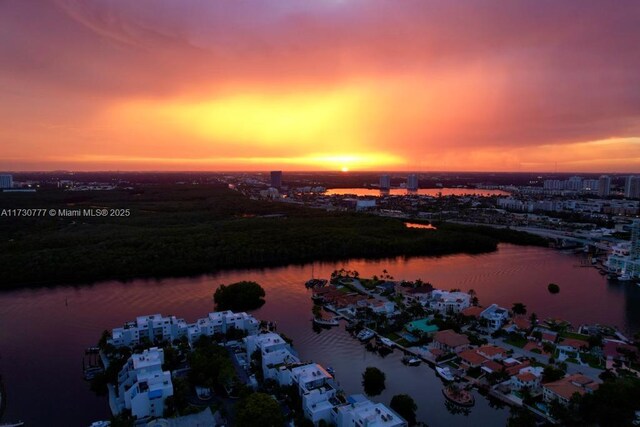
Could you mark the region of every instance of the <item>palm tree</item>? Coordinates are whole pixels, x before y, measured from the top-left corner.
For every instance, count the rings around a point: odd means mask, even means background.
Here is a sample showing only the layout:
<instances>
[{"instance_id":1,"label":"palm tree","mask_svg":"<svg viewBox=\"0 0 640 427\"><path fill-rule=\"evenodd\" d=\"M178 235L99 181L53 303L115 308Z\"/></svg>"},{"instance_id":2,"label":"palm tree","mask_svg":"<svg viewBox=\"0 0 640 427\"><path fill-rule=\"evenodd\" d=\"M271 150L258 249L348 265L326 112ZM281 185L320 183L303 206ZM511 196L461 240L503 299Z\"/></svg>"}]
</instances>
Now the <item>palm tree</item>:
<instances>
[{"instance_id":1,"label":"palm tree","mask_svg":"<svg viewBox=\"0 0 640 427\"><path fill-rule=\"evenodd\" d=\"M516 302L518 303L514 303L512 307L512 312L516 315L525 315L527 311L526 306L526 305L520 302Z\"/></svg>"}]
</instances>

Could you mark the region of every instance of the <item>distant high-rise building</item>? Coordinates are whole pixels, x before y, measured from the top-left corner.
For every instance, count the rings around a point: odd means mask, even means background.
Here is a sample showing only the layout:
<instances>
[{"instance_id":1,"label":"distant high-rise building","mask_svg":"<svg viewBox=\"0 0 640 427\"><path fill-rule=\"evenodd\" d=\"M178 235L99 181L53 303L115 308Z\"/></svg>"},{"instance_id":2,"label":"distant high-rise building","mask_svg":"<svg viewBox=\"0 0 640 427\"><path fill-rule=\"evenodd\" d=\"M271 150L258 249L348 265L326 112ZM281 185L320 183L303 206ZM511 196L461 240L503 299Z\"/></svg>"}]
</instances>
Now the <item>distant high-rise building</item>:
<instances>
[{"instance_id":1,"label":"distant high-rise building","mask_svg":"<svg viewBox=\"0 0 640 427\"><path fill-rule=\"evenodd\" d=\"M598 188L599 180L595 179L586 179L582 181L582 190L586 192L597 192Z\"/></svg>"},{"instance_id":2,"label":"distant high-rise building","mask_svg":"<svg viewBox=\"0 0 640 427\"><path fill-rule=\"evenodd\" d=\"M625 182L625 197L630 198L640 198L640 177L636 176L627 176Z\"/></svg>"},{"instance_id":3,"label":"distant high-rise building","mask_svg":"<svg viewBox=\"0 0 640 427\"><path fill-rule=\"evenodd\" d=\"M380 178L380 185L379 185L381 190L389 190L391 187L391 179L389 175L381 175Z\"/></svg>"},{"instance_id":4,"label":"distant high-rise building","mask_svg":"<svg viewBox=\"0 0 640 427\"><path fill-rule=\"evenodd\" d=\"M270 173L271 181L271 187L278 189L281 189L282 185L282 171L273 171Z\"/></svg>"},{"instance_id":5,"label":"distant high-rise building","mask_svg":"<svg viewBox=\"0 0 640 427\"><path fill-rule=\"evenodd\" d=\"M12 175L8 174L2 174L4 175L0 175L0 188L12 188L13 186L13 179Z\"/></svg>"},{"instance_id":6,"label":"distant high-rise building","mask_svg":"<svg viewBox=\"0 0 640 427\"><path fill-rule=\"evenodd\" d=\"M569 190L576 191L580 191L582 188L582 178L578 176L574 176L570 178L569 178L566 183L566 189Z\"/></svg>"},{"instance_id":7,"label":"distant high-rise building","mask_svg":"<svg viewBox=\"0 0 640 427\"><path fill-rule=\"evenodd\" d=\"M407 178L407 189L411 191L417 191L419 187L418 175L414 174L409 174Z\"/></svg>"},{"instance_id":8,"label":"distant high-rise building","mask_svg":"<svg viewBox=\"0 0 640 427\"><path fill-rule=\"evenodd\" d=\"M611 183L611 179L610 177L606 175L601 175L598 181L598 195L601 197L605 197L609 196L610 192Z\"/></svg>"}]
</instances>

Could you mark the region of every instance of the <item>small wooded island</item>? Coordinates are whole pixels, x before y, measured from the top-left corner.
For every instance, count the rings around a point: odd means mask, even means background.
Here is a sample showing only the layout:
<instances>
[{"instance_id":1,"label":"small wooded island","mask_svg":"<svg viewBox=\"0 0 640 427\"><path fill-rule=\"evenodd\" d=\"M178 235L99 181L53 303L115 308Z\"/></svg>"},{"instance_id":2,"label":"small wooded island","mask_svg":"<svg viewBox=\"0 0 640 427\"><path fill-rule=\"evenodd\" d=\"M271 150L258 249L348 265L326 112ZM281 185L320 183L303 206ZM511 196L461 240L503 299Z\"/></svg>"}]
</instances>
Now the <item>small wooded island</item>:
<instances>
[{"instance_id":1,"label":"small wooded island","mask_svg":"<svg viewBox=\"0 0 640 427\"><path fill-rule=\"evenodd\" d=\"M243 281L227 285L222 284L215 292L213 298L218 311L229 310L238 312L254 310L261 307L265 302L265 291L258 283L251 281Z\"/></svg>"}]
</instances>

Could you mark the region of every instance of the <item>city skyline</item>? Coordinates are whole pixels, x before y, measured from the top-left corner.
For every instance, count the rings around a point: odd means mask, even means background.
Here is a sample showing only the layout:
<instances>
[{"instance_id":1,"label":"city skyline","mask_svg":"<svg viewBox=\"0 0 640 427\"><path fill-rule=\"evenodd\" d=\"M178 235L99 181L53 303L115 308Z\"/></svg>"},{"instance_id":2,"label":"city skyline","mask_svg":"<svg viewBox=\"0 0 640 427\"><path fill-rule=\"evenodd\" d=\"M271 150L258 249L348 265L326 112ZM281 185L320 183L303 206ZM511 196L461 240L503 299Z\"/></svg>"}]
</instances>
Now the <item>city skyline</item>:
<instances>
[{"instance_id":1,"label":"city skyline","mask_svg":"<svg viewBox=\"0 0 640 427\"><path fill-rule=\"evenodd\" d=\"M266 171L470 171L593 173L632 173L640 170L640 117L638 21L640 5L634 2L562 2L540 6L539 2L451 4L428 2L331 1L313 4L252 2L240 3L204 2L123 2L54 0L37 4L11 0L0 4L0 22L6 36L0 40L0 51L6 59L0 73L0 137L3 143L0 170Z\"/></svg>"}]
</instances>

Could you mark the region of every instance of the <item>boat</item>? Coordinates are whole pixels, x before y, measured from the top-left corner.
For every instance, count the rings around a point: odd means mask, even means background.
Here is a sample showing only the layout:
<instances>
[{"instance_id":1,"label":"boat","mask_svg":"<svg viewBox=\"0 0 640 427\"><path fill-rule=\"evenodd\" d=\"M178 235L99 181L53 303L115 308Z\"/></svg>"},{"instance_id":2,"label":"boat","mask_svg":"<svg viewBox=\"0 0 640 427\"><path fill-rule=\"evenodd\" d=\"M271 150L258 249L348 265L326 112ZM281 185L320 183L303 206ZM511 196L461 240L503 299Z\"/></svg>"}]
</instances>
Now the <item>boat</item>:
<instances>
[{"instance_id":1,"label":"boat","mask_svg":"<svg viewBox=\"0 0 640 427\"><path fill-rule=\"evenodd\" d=\"M308 288L322 287L326 285L329 281L325 279L318 279L312 278L305 283L305 286Z\"/></svg>"},{"instance_id":2,"label":"boat","mask_svg":"<svg viewBox=\"0 0 640 427\"><path fill-rule=\"evenodd\" d=\"M21 427L25 425L26 424L22 421L19 421L15 423L10 423L0 424L0 427Z\"/></svg>"},{"instance_id":3,"label":"boat","mask_svg":"<svg viewBox=\"0 0 640 427\"><path fill-rule=\"evenodd\" d=\"M451 382L455 380L455 378L453 374L449 368L448 367L444 367L436 366L435 370L436 370L437 374L443 379L449 382Z\"/></svg>"},{"instance_id":4,"label":"boat","mask_svg":"<svg viewBox=\"0 0 640 427\"><path fill-rule=\"evenodd\" d=\"M89 427L107 427L111 426L111 421L95 421L97 422L93 422Z\"/></svg>"},{"instance_id":5,"label":"boat","mask_svg":"<svg viewBox=\"0 0 640 427\"><path fill-rule=\"evenodd\" d=\"M395 342L388 338L384 337L378 337L378 340L380 344L384 346L389 348L393 348L395 346Z\"/></svg>"},{"instance_id":6,"label":"boat","mask_svg":"<svg viewBox=\"0 0 640 427\"><path fill-rule=\"evenodd\" d=\"M313 318L313 322L317 325L324 326L338 326L339 322L335 319L327 319L317 318Z\"/></svg>"},{"instance_id":7,"label":"boat","mask_svg":"<svg viewBox=\"0 0 640 427\"><path fill-rule=\"evenodd\" d=\"M619 275L617 279L619 281L628 281L632 280L629 274L625 273L623 273Z\"/></svg>"},{"instance_id":8,"label":"boat","mask_svg":"<svg viewBox=\"0 0 640 427\"><path fill-rule=\"evenodd\" d=\"M333 367L329 367L325 370L332 376L335 376L335 369Z\"/></svg>"},{"instance_id":9,"label":"boat","mask_svg":"<svg viewBox=\"0 0 640 427\"><path fill-rule=\"evenodd\" d=\"M372 331L368 329L363 329L357 336L358 339L363 342L367 341L371 339L375 336L375 333Z\"/></svg>"},{"instance_id":10,"label":"boat","mask_svg":"<svg viewBox=\"0 0 640 427\"><path fill-rule=\"evenodd\" d=\"M421 361L419 358L411 356L406 356L402 358L402 362L406 365L411 366L416 366L420 365Z\"/></svg>"}]
</instances>

